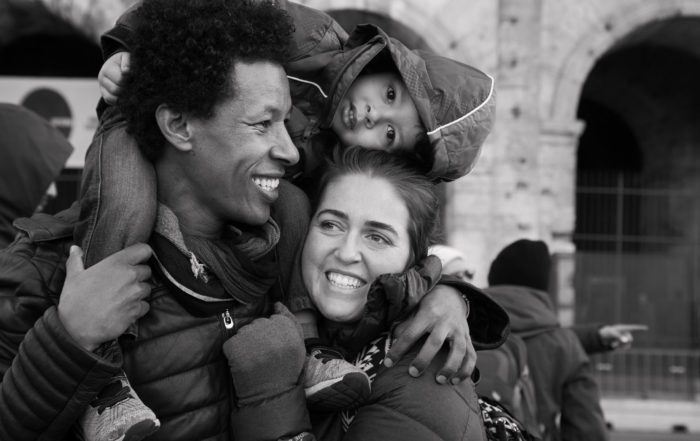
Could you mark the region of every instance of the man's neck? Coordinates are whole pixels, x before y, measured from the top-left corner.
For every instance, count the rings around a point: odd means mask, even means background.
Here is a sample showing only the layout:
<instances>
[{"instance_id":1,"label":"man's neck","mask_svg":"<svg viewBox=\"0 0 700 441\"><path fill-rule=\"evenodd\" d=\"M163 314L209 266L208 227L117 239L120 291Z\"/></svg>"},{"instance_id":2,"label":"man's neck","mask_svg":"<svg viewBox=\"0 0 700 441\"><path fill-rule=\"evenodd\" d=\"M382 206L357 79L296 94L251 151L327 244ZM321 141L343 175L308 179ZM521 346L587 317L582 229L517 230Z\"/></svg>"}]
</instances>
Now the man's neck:
<instances>
[{"instance_id":1,"label":"man's neck","mask_svg":"<svg viewBox=\"0 0 700 441\"><path fill-rule=\"evenodd\" d=\"M159 161L156 165L158 196L158 202L167 206L176 216L183 234L211 238L220 238L226 224L207 209L194 197L186 179L178 179L182 172L171 163Z\"/></svg>"}]
</instances>

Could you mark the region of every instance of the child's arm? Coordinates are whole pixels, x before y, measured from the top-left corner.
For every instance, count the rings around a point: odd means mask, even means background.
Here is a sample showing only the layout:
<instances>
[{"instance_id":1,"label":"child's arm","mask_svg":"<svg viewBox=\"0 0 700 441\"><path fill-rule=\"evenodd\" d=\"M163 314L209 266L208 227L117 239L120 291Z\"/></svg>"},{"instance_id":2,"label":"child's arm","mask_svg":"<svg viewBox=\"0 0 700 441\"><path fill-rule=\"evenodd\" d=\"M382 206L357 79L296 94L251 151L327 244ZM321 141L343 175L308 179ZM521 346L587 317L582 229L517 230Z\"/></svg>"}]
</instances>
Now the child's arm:
<instances>
[{"instance_id":1,"label":"child's arm","mask_svg":"<svg viewBox=\"0 0 700 441\"><path fill-rule=\"evenodd\" d=\"M290 51L289 61L286 67L289 75L308 75L325 67L323 60L324 54L329 54L340 50L348 36L344 29L331 17L322 11L294 3L283 1L278 1L279 7L287 11L296 27L289 47ZM128 52L131 47L135 28L140 25L139 16L134 13L141 2L137 2L120 17L114 27L101 36L102 53L105 61L98 77L102 96L107 103L114 104L118 95L123 74L128 68ZM307 59L315 56L320 56L318 63L294 63L302 59Z\"/></svg>"}]
</instances>

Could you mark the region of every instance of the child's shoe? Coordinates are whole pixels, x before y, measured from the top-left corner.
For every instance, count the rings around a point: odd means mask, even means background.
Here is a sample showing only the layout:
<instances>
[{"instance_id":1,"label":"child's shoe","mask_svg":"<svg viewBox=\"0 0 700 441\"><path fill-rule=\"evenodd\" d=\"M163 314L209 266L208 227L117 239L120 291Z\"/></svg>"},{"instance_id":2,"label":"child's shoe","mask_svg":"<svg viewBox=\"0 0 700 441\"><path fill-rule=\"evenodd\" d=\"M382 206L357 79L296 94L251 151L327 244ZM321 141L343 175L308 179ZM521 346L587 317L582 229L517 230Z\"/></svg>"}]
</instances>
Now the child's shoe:
<instances>
[{"instance_id":1,"label":"child's shoe","mask_svg":"<svg viewBox=\"0 0 700 441\"><path fill-rule=\"evenodd\" d=\"M354 408L366 401L370 394L371 389L369 377L362 369L346 361L339 352L327 347L314 347L307 356L304 385L308 408L314 411L333 412Z\"/></svg>"},{"instance_id":2,"label":"child's shoe","mask_svg":"<svg viewBox=\"0 0 700 441\"><path fill-rule=\"evenodd\" d=\"M130 385L123 371L120 375L114 377L111 383L101 390L97 397L92 401L79 421L82 436L85 441L139 441L158 430L160 423L153 411L142 402Z\"/></svg>"}]
</instances>

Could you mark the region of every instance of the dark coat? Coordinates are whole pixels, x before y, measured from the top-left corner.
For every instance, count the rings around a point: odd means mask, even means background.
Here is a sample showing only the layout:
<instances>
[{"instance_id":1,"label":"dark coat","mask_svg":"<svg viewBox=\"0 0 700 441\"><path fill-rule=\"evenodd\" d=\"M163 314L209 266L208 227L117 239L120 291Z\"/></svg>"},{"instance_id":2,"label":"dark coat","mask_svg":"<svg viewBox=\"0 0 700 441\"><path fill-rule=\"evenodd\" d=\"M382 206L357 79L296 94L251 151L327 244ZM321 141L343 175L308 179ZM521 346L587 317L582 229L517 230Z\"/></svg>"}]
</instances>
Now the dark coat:
<instances>
[{"instance_id":1,"label":"dark coat","mask_svg":"<svg viewBox=\"0 0 700 441\"><path fill-rule=\"evenodd\" d=\"M486 439L479 405L473 382L468 379L457 385L438 385L435 379L445 362L449 348L443 348L420 377L415 378L408 376L408 369L423 344L421 340L394 367L385 368L382 363L391 344L391 337L386 334L389 324L399 318L431 288L440 278L441 265L436 257L430 257L405 273L381 276L370 288L365 313L358 324L346 325L347 334L341 330L331 333L336 342L351 350L357 365L367 372L372 382L371 394L367 401L354 412L332 417L314 416L314 430L322 440L341 439L345 441L361 440L394 441L412 440L459 441L478 441ZM503 343L509 332L507 313L480 290L457 278L445 277L440 282L457 288L469 301L469 325L474 345L478 349L494 348ZM346 434L342 430L343 423L348 427ZM364 346L356 351L358 341ZM385 320L390 322L383 326L378 324ZM366 342L366 338L375 339L373 342ZM381 331L384 335L376 339ZM351 414L353 419L348 423Z\"/></svg>"},{"instance_id":2,"label":"dark coat","mask_svg":"<svg viewBox=\"0 0 700 441\"><path fill-rule=\"evenodd\" d=\"M0 253L0 355L0 407L2 414L0 421L0 439L16 441L47 439L55 440L70 439L69 432L72 425L84 412L89 403L97 393L117 372L123 361L117 352L105 357L83 350L66 331L58 318L56 306L65 278L65 263L72 240L74 215L53 217L41 213L30 219L17 220L15 224L23 233L20 238Z\"/></svg>"},{"instance_id":3,"label":"dark coat","mask_svg":"<svg viewBox=\"0 0 700 441\"><path fill-rule=\"evenodd\" d=\"M140 398L159 416L162 426L149 440L189 441L204 440L228 441L233 439L229 421L234 395L227 361L221 350L223 343L236 329L261 311L238 304L225 304L216 311L188 301L191 291L200 292L210 289L192 277L185 277L191 264L185 256L151 240L157 258L151 262L154 274L149 313L139 320L136 339L122 341L123 359L119 351L98 355L83 350L66 332L57 317L56 306L65 278L65 265L78 212L76 205L56 217L40 214L28 219L20 219L14 224L23 232L23 236L0 254L0 409L0 439L14 441L48 439L55 440L73 439L71 427L85 411L89 403L122 367ZM269 294L271 300L286 298L286 291L296 278L294 260L303 238L308 221L304 211L294 214L299 223L279 221L282 238L275 250L281 273L279 280ZM292 213L280 213L273 208L273 215L285 216ZM297 419L291 411L288 416Z\"/></svg>"},{"instance_id":4,"label":"dark coat","mask_svg":"<svg viewBox=\"0 0 700 441\"><path fill-rule=\"evenodd\" d=\"M0 103L0 175L0 248L7 246L14 238L18 231L11 225L15 219L33 214L52 181L56 179L73 150L65 136L52 126L43 118L31 111L20 106L7 103Z\"/></svg>"}]
</instances>

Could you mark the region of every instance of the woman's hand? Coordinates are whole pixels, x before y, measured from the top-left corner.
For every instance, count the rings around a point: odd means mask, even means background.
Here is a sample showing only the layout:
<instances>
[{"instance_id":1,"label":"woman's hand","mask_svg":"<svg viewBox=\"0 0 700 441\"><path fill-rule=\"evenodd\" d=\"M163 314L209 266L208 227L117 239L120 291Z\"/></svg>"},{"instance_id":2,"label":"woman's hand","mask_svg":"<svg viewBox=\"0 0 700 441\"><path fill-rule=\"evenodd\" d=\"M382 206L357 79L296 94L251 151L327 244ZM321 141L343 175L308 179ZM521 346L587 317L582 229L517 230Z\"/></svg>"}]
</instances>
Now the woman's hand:
<instances>
[{"instance_id":1,"label":"woman's hand","mask_svg":"<svg viewBox=\"0 0 700 441\"><path fill-rule=\"evenodd\" d=\"M436 377L436 381L441 384L450 383L457 384L471 375L476 363L476 352L471 340L467 318L467 306L459 291L452 287L444 285L436 285L421 301L415 314L411 317L396 327L394 334L395 340L384 362L387 367L392 367L421 337L428 335L418 354L409 368L409 375L416 377L422 374L445 343L449 343L451 349L444 365Z\"/></svg>"},{"instance_id":2,"label":"woman's hand","mask_svg":"<svg viewBox=\"0 0 700 441\"><path fill-rule=\"evenodd\" d=\"M98 75L98 80L101 96L109 104L115 104L121 91L121 86L124 74L129 70L130 56L129 52L117 52L105 61Z\"/></svg>"}]
</instances>

